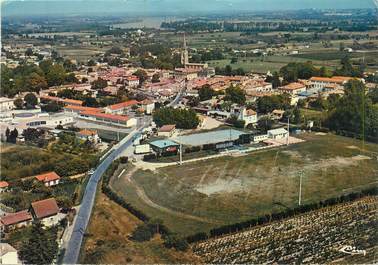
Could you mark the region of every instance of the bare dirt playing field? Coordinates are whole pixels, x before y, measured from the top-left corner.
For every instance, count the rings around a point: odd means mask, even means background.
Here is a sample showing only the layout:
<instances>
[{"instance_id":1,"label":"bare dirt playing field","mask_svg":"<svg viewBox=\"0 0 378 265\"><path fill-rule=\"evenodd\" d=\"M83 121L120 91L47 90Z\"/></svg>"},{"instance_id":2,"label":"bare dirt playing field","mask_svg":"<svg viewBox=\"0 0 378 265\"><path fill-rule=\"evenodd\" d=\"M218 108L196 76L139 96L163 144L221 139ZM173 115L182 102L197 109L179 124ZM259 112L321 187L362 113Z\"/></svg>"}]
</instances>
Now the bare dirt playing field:
<instances>
[{"instance_id":1,"label":"bare dirt playing field","mask_svg":"<svg viewBox=\"0 0 378 265\"><path fill-rule=\"evenodd\" d=\"M246 156L236 157L225 157L181 165L157 168L154 172L146 170L137 170L130 179L123 176L112 180L112 188L129 202L149 215L163 219L165 224L174 231L186 235L201 231L206 231L220 225L238 222L287 208L295 207L298 203L299 180L302 175L302 203L308 203L326 199L377 185L378 181L377 145L371 144L365 144L364 149L361 141L329 134L325 135L307 134L301 136L306 142L290 146L252 153Z\"/></svg>"}]
</instances>

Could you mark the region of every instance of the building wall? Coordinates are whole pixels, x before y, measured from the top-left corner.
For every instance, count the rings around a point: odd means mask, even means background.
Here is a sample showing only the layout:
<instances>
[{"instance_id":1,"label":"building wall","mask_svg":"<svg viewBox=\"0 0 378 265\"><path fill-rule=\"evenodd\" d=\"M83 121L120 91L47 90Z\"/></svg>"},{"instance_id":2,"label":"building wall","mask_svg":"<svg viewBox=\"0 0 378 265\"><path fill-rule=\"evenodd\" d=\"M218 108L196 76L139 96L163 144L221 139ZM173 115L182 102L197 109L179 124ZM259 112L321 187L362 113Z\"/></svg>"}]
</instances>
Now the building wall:
<instances>
[{"instance_id":1,"label":"building wall","mask_svg":"<svg viewBox=\"0 0 378 265\"><path fill-rule=\"evenodd\" d=\"M3 255L1 255L1 264L22 264L19 261L18 257L18 253L16 252L9 252Z\"/></svg>"}]
</instances>

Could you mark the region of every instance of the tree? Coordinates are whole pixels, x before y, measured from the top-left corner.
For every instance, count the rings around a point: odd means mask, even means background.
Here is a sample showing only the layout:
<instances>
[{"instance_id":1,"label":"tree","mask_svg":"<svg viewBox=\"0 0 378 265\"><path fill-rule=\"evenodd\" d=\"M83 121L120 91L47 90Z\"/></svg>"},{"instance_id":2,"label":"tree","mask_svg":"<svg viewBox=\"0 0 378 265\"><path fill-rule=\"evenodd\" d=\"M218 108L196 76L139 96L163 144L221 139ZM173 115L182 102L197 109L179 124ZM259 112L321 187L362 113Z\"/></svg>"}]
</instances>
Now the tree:
<instances>
[{"instance_id":1,"label":"tree","mask_svg":"<svg viewBox=\"0 0 378 265\"><path fill-rule=\"evenodd\" d=\"M199 97L201 102L202 101L208 100L210 99L216 94L214 90L212 89L210 85L206 84L207 85L203 85L198 91Z\"/></svg>"},{"instance_id":2,"label":"tree","mask_svg":"<svg viewBox=\"0 0 378 265\"><path fill-rule=\"evenodd\" d=\"M41 110L45 112L58 112L62 110L63 108L62 104L54 101L49 101L49 102L41 107Z\"/></svg>"},{"instance_id":3,"label":"tree","mask_svg":"<svg viewBox=\"0 0 378 265\"><path fill-rule=\"evenodd\" d=\"M340 42L339 47L339 51L344 51L345 50L345 46L343 42Z\"/></svg>"},{"instance_id":4,"label":"tree","mask_svg":"<svg viewBox=\"0 0 378 265\"><path fill-rule=\"evenodd\" d=\"M272 82L272 88L275 89L281 86L281 83L278 72L274 72L273 74L271 84Z\"/></svg>"},{"instance_id":5,"label":"tree","mask_svg":"<svg viewBox=\"0 0 378 265\"><path fill-rule=\"evenodd\" d=\"M139 242L148 241L153 237L154 233L153 233L148 225L143 223L143 224L137 226L137 227L133 232L131 236L132 239Z\"/></svg>"},{"instance_id":6,"label":"tree","mask_svg":"<svg viewBox=\"0 0 378 265\"><path fill-rule=\"evenodd\" d=\"M58 247L56 229L54 228L46 229L46 231L38 221L32 225L31 233L30 231L31 236L26 241L22 242L20 249L20 257L23 262L27 264L51 264L55 258L58 251Z\"/></svg>"},{"instance_id":7,"label":"tree","mask_svg":"<svg viewBox=\"0 0 378 265\"><path fill-rule=\"evenodd\" d=\"M273 125L273 120L266 116L263 117L258 120L257 127L259 130L265 132L271 129Z\"/></svg>"},{"instance_id":8,"label":"tree","mask_svg":"<svg viewBox=\"0 0 378 265\"><path fill-rule=\"evenodd\" d=\"M7 133L6 131L6 135L8 134L7 139L6 138L7 142L13 143L16 143L18 135L18 131L15 127L13 130L8 133Z\"/></svg>"},{"instance_id":9,"label":"tree","mask_svg":"<svg viewBox=\"0 0 378 265\"><path fill-rule=\"evenodd\" d=\"M91 59L87 62L87 66L95 66L96 64L96 62L92 59Z\"/></svg>"},{"instance_id":10,"label":"tree","mask_svg":"<svg viewBox=\"0 0 378 265\"><path fill-rule=\"evenodd\" d=\"M24 104L24 102L22 98L18 98L14 100L14 104L17 110L18 109L22 109Z\"/></svg>"},{"instance_id":11,"label":"tree","mask_svg":"<svg viewBox=\"0 0 378 265\"><path fill-rule=\"evenodd\" d=\"M64 82L66 74L66 72L64 68L61 64L53 64L48 71L46 76L47 82L49 86L53 86L62 85Z\"/></svg>"},{"instance_id":12,"label":"tree","mask_svg":"<svg viewBox=\"0 0 378 265\"><path fill-rule=\"evenodd\" d=\"M245 94L243 90L239 87L237 86L235 87L231 85L226 89L225 98L226 101L230 101L237 104L244 104L246 100Z\"/></svg>"},{"instance_id":13,"label":"tree","mask_svg":"<svg viewBox=\"0 0 378 265\"><path fill-rule=\"evenodd\" d=\"M158 73L155 73L152 77L151 83L152 81L152 83L156 83L160 82L160 77Z\"/></svg>"},{"instance_id":14,"label":"tree","mask_svg":"<svg viewBox=\"0 0 378 265\"><path fill-rule=\"evenodd\" d=\"M187 250L189 246L188 242L184 239L178 237L177 235L173 234L169 234L164 237L164 246L167 248L175 248L176 250L183 251Z\"/></svg>"},{"instance_id":15,"label":"tree","mask_svg":"<svg viewBox=\"0 0 378 265\"><path fill-rule=\"evenodd\" d=\"M64 59L63 65L64 69L68 72L72 72L76 70L77 70L77 68L76 64L72 63L72 61L68 59L66 59L65 61Z\"/></svg>"},{"instance_id":16,"label":"tree","mask_svg":"<svg viewBox=\"0 0 378 265\"><path fill-rule=\"evenodd\" d=\"M364 84L357 80L351 80L344 86L345 95L338 100L334 109L329 112L326 123L331 130L348 132L358 136L364 136L371 137L374 141L378 141L377 137L378 133L378 107L372 104L371 99L366 94L366 88Z\"/></svg>"},{"instance_id":17,"label":"tree","mask_svg":"<svg viewBox=\"0 0 378 265\"><path fill-rule=\"evenodd\" d=\"M234 64L238 62L238 58L237 57L233 57L230 62L232 64Z\"/></svg>"},{"instance_id":18,"label":"tree","mask_svg":"<svg viewBox=\"0 0 378 265\"><path fill-rule=\"evenodd\" d=\"M244 128L245 126L245 122L244 120L240 120L236 117L238 116L232 115L231 117L226 120L226 122L237 128Z\"/></svg>"},{"instance_id":19,"label":"tree","mask_svg":"<svg viewBox=\"0 0 378 265\"><path fill-rule=\"evenodd\" d=\"M34 141L40 138L44 133L44 131L40 129L32 128L26 128L28 129L23 130L22 134L25 138L26 141Z\"/></svg>"},{"instance_id":20,"label":"tree","mask_svg":"<svg viewBox=\"0 0 378 265\"><path fill-rule=\"evenodd\" d=\"M99 104L97 100L95 100L97 99L89 96L88 96L86 97L85 98L83 104L83 106L92 107L99 107Z\"/></svg>"},{"instance_id":21,"label":"tree","mask_svg":"<svg viewBox=\"0 0 378 265\"><path fill-rule=\"evenodd\" d=\"M41 90L46 89L48 88L48 84L44 76L42 76L36 73L31 73L26 79L26 85L29 89L29 91L36 92L38 93Z\"/></svg>"},{"instance_id":22,"label":"tree","mask_svg":"<svg viewBox=\"0 0 378 265\"><path fill-rule=\"evenodd\" d=\"M25 56L32 56L33 55L33 51L32 48L27 48L25 52Z\"/></svg>"},{"instance_id":23,"label":"tree","mask_svg":"<svg viewBox=\"0 0 378 265\"><path fill-rule=\"evenodd\" d=\"M287 109L290 105L290 99L289 95L285 94L280 95L264 96L257 99L257 108L259 113L263 113L266 114L271 112L275 109Z\"/></svg>"},{"instance_id":24,"label":"tree","mask_svg":"<svg viewBox=\"0 0 378 265\"><path fill-rule=\"evenodd\" d=\"M64 80L66 84L67 83L79 83L79 81L76 77L74 73L71 73L66 75Z\"/></svg>"},{"instance_id":25,"label":"tree","mask_svg":"<svg viewBox=\"0 0 378 265\"><path fill-rule=\"evenodd\" d=\"M92 85L91 88L97 90L103 89L104 88L108 86L106 85L108 85L106 80L103 80L103 79L99 77L97 80L93 81L91 85Z\"/></svg>"},{"instance_id":26,"label":"tree","mask_svg":"<svg viewBox=\"0 0 378 265\"><path fill-rule=\"evenodd\" d=\"M136 76L139 78L140 82L140 84L144 83L144 80L145 82L148 78L147 72L141 69L138 69L137 71L132 74Z\"/></svg>"},{"instance_id":27,"label":"tree","mask_svg":"<svg viewBox=\"0 0 378 265\"><path fill-rule=\"evenodd\" d=\"M34 107L38 104L38 100L36 96L32 93L29 93L25 95L24 100L26 103L27 108L36 108Z\"/></svg>"},{"instance_id":28,"label":"tree","mask_svg":"<svg viewBox=\"0 0 378 265\"><path fill-rule=\"evenodd\" d=\"M376 86L374 90L373 88L368 94L368 96L371 100L373 104L377 104L378 102L378 86Z\"/></svg>"}]
</instances>

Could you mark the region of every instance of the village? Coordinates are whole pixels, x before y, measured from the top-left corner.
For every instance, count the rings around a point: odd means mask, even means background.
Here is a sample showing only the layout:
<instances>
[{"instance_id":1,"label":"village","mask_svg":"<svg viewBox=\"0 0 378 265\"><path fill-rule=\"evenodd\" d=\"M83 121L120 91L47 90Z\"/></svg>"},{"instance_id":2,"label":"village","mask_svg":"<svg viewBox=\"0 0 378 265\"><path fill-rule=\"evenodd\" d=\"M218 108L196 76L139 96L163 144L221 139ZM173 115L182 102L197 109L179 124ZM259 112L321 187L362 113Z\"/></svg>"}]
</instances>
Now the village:
<instances>
[{"instance_id":1,"label":"village","mask_svg":"<svg viewBox=\"0 0 378 265\"><path fill-rule=\"evenodd\" d=\"M365 141L376 143L376 132L377 72L360 69L353 64L348 56L353 50L342 46L340 51L346 54L337 69L313 66L312 62L290 62L278 71L247 72L227 66L220 70L205 62L193 62L195 49L189 47L186 32L179 32L180 48L169 49L169 61L174 67L146 67L135 61L135 53L140 53L148 60L158 60L159 53L142 46L138 52L111 44L108 49L83 63L59 54L54 46L42 42L35 44L20 41L3 44L1 52L2 76L2 90L0 100L0 139L2 143L2 169L0 185L0 226L2 239L14 244L0 245L12 264L20 263L17 252L22 243L17 232L38 222L47 232L52 230L61 253L54 257L54 262L61 262L73 234L80 233L74 229L90 183L98 183L101 177L115 160L127 164L118 175L119 181L128 180L126 191L131 187L140 188L138 181L132 178L139 175L159 174L167 167L171 170L184 164L189 167L196 163L217 163L222 159L248 157L263 151L277 151L274 162L289 154L297 154L291 148L296 145L307 146L321 142L320 137L334 134L338 137L348 137L363 141L362 155L353 153L350 164L356 167L357 161L371 160L374 155L371 145L365 150ZM295 253L286 253L279 259L255 249L261 242L249 242L247 247L256 252L240 255L244 250L228 243L236 238L260 234L276 229L271 224L242 234L193 244L194 253L203 257L205 262L258 262L259 254L271 262L294 262ZM360 117L358 106L347 111L343 107L361 95L366 101L369 117L361 132L360 124L354 121ZM208 175L206 171L196 189L209 197L223 192L223 188L203 188L203 179ZM133 41L144 41L149 34L139 29L132 33ZM317 254L304 257L306 261L327 262ZM292 220L282 221L281 226L288 227L299 222L295 216ZM236 253L234 258L220 253L220 246ZM85 216L89 219L93 205L93 199ZM342 148L359 149L353 145L348 146L343 142ZM296 48L286 52L291 55L299 53ZM349 206L362 211L361 204ZM203 232L203 227L198 225L195 232ZM344 113L351 114L357 117L344 118ZM190 215L191 221L203 218ZM296 229L286 228L291 233L297 233ZM118 195L124 192L113 187ZM268 52L283 53L279 49ZM91 189L93 198L97 189ZM345 166L341 162L334 167ZM222 174L226 172L227 160ZM308 215L315 220L320 217ZM224 223L216 219L215 224ZM367 186L362 181L359 186ZM318 161L310 161L315 165Z\"/></svg>"}]
</instances>

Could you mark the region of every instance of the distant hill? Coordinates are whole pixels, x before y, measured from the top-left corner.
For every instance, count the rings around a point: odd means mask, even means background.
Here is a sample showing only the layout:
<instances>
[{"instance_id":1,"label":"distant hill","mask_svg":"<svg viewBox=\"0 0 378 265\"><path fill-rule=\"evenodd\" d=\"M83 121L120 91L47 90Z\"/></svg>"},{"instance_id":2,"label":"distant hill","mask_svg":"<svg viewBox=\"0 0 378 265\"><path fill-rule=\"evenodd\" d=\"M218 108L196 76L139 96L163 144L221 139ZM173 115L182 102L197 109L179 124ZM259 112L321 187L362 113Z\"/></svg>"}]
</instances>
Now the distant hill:
<instances>
[{"instance_id":1,"label":"distant hill","mask_svg":"<svg viewBox=\"0 0 378 265\"><path fill-rule=\"evenodd\" d=\"M374 8L373 0L272 0L175 0L70 0L66 1L60 0L22 0L1 0L2 16L9 16L52 15L56 14L63 15L98 14L106 15L113 14L143 15L145 16L156 15L187 15L201 13L229 13L243 11L282 10L286 10L307 9L311 8L320 9L343 9L366 8Z\"/></svg>"}]
</instances>

